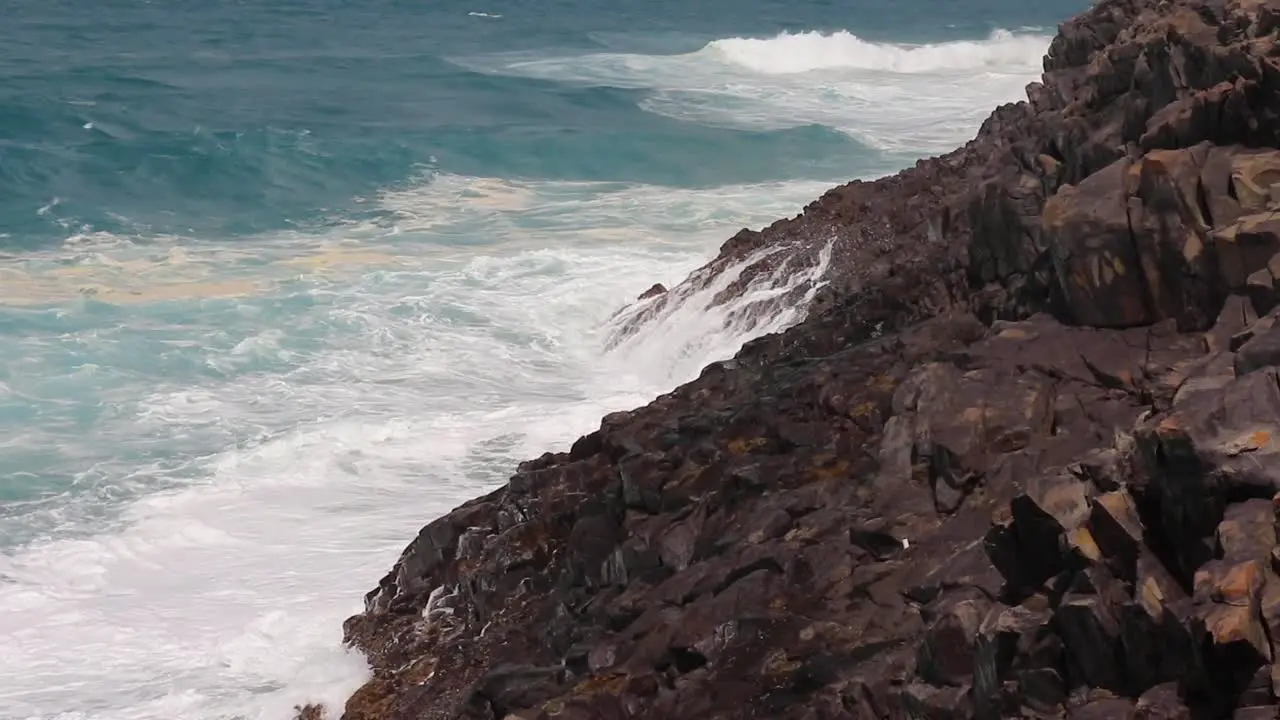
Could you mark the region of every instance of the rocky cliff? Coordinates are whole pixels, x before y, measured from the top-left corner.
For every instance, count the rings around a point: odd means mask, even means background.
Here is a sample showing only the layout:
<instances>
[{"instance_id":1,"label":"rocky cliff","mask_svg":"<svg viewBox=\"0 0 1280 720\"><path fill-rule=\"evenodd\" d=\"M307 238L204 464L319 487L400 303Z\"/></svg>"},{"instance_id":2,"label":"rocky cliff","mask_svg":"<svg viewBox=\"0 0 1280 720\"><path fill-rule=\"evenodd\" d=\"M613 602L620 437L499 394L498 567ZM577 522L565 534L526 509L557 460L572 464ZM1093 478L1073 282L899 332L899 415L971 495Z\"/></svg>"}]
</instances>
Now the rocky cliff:
<instances>
[{"instance_id":1,"label":"rocky cliff","mask_svg":"<svg viewBox=\"0 0 1280 720\"><path fill-rule=\"evenodd\" d=\"M998 108L969 145L891 177L834 188L794 219L733 237L705 269L669 292L658 289L634 308L635 323L732 267L738 274L721 294L726 301L766 274L811 266L824 254L827 280L800 325L758 340L647 407L610 416L566 452L522 464L506 486L426 526L346 626L347 639L367 654L375 675L345 706L348 720L666 718L1276 718L1280 712L1280 564L1275 503L1280 484L1280 183L1280 0L1105 0L1060 28L1027 101ZM766 314L781 297L745 310Z\"/></svg>"}]
</instances>

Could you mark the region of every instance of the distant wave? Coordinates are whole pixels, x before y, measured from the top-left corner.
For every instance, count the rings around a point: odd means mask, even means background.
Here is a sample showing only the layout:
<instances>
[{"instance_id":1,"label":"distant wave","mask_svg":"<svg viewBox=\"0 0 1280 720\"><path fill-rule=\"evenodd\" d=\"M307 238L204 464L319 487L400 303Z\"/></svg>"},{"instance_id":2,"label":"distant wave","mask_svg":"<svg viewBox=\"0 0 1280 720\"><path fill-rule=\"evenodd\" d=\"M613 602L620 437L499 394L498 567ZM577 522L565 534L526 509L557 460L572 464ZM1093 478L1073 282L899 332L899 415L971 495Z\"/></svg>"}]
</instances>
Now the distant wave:
<instances>
[{"instance_id":1,"label":"distant wave","mask_svg":"<svg viewBox=\"0 0 1280 720\"><path fill-rule=\"evenodd\" d=\"M468 16L475 17L496 19L504 17L500 14L493 14L485 12L473 11L468 12Z\"/></svg>"},{"instance_id":2,"label":"distant wave","mask_svg":"<svg viewBox=\"0 0 1280 720\"><path fill-rule=\"evenodd\" d=\"M788 74L830 69L856 69L906 73L953 72L1014 65L1039 64L1047 42L1039 35L1015 34L1006 30L996 30L986 40L917 45L869 42L847 31L828 33L813 32L783 33L768 39L732 38L713 41L694 55L704 54L763 74Z\"/></svg>"},{"instance_id":3,"label":"distant wave","mask_svg":"<svg viewBox=\"0 0 1280 720\"><path fill-rule=\"evenodd\" d=\"M971 136L994 106L1025 97L1025 85L1039 76L1049 36L998 30L983 39L923 44L869 42L847 31L783 33L771 38L727 38L711 41L698 50L684 54L598 53L572 55L531 52L502 53L452 60L473 71L590 86L642 90L639 108L660 115L704 125L769 131L812 125L827 126L878 150L920 155L948 151Z\"/></svg>"}]
</instances>

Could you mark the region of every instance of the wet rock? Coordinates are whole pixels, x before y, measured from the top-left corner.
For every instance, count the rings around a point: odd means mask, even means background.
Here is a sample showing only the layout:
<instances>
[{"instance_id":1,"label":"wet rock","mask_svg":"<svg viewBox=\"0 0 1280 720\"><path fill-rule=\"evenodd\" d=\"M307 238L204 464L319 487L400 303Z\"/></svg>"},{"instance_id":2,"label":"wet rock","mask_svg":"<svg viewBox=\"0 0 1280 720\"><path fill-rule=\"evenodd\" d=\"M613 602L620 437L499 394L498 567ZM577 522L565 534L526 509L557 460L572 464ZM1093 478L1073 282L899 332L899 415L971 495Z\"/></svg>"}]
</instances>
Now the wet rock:
<instances>
[{"instance_id":1,"label":"wet rock","mask_svg":"<svg viewBox=\"0 0 1280 720\"><path fill-rule=\"evenodd\" d=\"M667 292L667 288L660 283L656 283L638 296L638 300L645 300L665 294Z\"/></svg>"}]
</instances>

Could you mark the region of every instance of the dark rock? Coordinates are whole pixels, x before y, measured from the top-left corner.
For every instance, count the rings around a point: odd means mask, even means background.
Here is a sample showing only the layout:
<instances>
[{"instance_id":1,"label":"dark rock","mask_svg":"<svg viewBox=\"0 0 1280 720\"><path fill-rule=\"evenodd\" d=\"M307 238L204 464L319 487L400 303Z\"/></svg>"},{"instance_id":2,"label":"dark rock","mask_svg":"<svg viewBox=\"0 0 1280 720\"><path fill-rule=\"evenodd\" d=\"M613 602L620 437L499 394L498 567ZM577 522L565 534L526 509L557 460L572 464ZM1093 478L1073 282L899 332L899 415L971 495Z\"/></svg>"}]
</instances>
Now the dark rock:
<instances>
[{"instance_id":1,"label":"dark rock","mask_svg":"<svg viewBox=\"0 0 1280 720\"><path fill-rule=\"evenodd\" d=\"M1165 719L1274 716L1280 583L1274 499L1280 489L1280 337L1276 330L1280 252L1280 7L1270 0L1102 0L1061 27L1026 101L998 107L966 146L883 179L834 187L797 216L729 239L709 263L669 291L657 285L617 316L616 344L682 302L705 301L745 329L812 299L796 326L759 339L643 408L609 415L569 450L520 464L506 485L426 525L345 626L346 640L369 658L372 677L345 706L347 720L805 718L1123 717Z\"/></svg>"},{"instance_id":2,"label":"dark rock","mask_svg":"<svg viewBox=\"0 0 1280 720\"><path fill-rule=\"evenodd\" d=\"M1259 334L1255 335L1241 346L1236 354L1234 366L1238 377L1268 367L1280 366L1280 327L1273 325Z\"/></svg>"},{"instance_id":3,"label":"dark rock","mask_svg":"<svg viewBox=\"0 0 1280 720\"><path fill-rule=\"evenodd\" d=\"M637 300L645 300L665 294L667 292L667 288L662 283L656 283L638 296Z\"/></svg>"},{"instance_id":4,"label":"dark rock","mask_svg":"<svg viewBox=\"0 0 1280 720\"><path fill-rule=\"evenodd\" d=\"M926 631L917 663L919 674L925 681L937 686L958 686L970 684L974 672L975 652L975 642L989 602L970 599L948 605Z\"/></svg>"},{"instance_id":5,"label":"dark rock","mask_svg":"<svg viewBox=\"0 0 1280 720\"><path fill-rule=\"evenodd\" d=\"M1135 716L1136 710L1134 701L1126 698L1104 698L1091 701L1070 711L1067 716L1071 720L1132 720Z\"/></svg>"},{"instance_id":6,"label":"dark rock","mask_svg":"<svg viewBox=\"0 0 1280 720\"><path fill-rule=\"evenodd\" d=\"M501 716L525 708L534 707L557 695L561 689L563 671L558 668L547 668L504 666L488 672L473 691L469 704L482 712L487 710Z\"/></svg>"},{"instance_id":7,"label":"dark rock","mask_svg":"<svg viewBox=\"0 0 1280 720\"><path fill-rule=\"evenodd\" d=\"M1151 688L1142 694L1135 707L1135 719L1140 720L1191 720L1193 716L1191 711L1180 696L1176 683L1165 683Z\"/></svg>"},{"instance_id":8,"label":"dark rock","mask_svg":"<svg viewBox=\"0 0 1280 720\"><path fill-rule=\"evenodd\" d=\"M1087 178L1078 186L1066 186L1046 202L1043 211L1044 231L1051 249L1056 275L1060 279L1072 318L1077 324L1106 327L1130 327L1149 323L1157 317L1151 305L1131 234L1125 183L1129 172L1129 162L1121 160Z\"/></svg>"}]
</instances>

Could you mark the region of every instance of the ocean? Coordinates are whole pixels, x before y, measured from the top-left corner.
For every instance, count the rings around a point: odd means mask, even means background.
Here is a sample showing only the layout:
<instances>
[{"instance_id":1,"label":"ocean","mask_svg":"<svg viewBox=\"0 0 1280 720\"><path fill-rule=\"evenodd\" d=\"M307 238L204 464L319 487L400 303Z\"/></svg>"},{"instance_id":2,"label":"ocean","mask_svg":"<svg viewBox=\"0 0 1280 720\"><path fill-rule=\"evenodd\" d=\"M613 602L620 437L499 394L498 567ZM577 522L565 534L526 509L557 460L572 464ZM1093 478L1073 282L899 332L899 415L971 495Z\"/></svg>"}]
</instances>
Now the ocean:
<instances>
[{"instance_id":1,"label":"ocean","mask_svg":"<svg viewBox=\"0 0 1280 720\"><path fill-rule=\"evenodd\" d=\"M1056 0L679 1L339 0L6 0L0 30L0 717L82 720L285 718L300 701L340 702L364 680L364 661L341 648L341 626L424 522L503 482L519 461L567 446L608 412L640 405L733 353L744 340L795 323L803 307L745 326L696 295L618 346L609 343L613 313L655 282L675 284L737 230L792 215L833 184L887 174L968 140L995 104L1016 99L1037 75L1054 26L1084 5Z\"/></svg>"}]
</instances>

